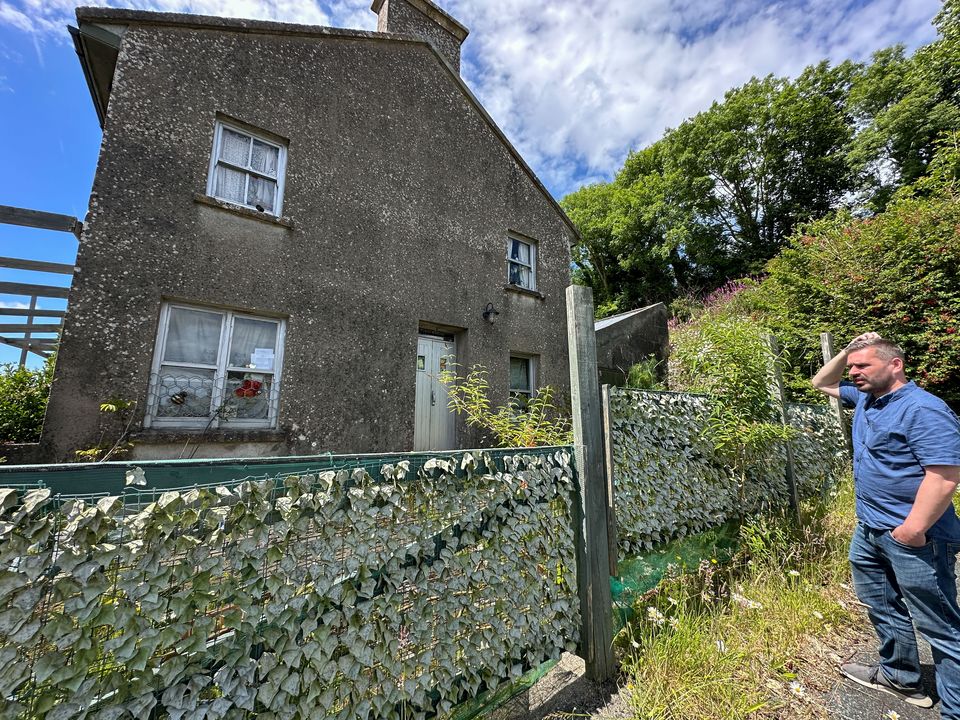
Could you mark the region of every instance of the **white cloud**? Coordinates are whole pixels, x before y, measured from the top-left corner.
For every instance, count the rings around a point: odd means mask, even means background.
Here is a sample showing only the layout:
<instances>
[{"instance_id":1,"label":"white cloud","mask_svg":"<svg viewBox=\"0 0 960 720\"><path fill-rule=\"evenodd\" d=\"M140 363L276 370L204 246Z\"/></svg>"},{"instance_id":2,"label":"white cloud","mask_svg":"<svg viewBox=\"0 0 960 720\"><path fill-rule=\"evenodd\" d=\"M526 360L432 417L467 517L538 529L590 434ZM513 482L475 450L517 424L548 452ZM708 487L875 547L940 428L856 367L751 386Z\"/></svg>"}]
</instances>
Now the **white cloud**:
<instances>
[{"instance_id":1,"label":"white cloud","mask_svg":"<svg viewBox=\"0 0 960 720\"><path fill-rule=\"evenodd\" d=\"M15 301L4 301L0 300L0 308L21 309L29 309L29 304L27 303Z\"/></svg>"},{"instance_id":2,"label":"white cloud","mask_svg":"<svg viewBox=\"0 0 960 720\"><path fill-rule=\"evenodd\" d=\"M875 50L900 41L913 48L935 37L930 21L939 8L939 0L846 0L792 0L767 4L758 0L652 0L618 3L601 0L554 0L550 5L518 0L448 0L448 10L472 30L467 42L465 73L481 100L544 181L560 196L591 179L612 177L630 149L640 148L658 139L665 129L706 108L729 88L768 74L795 76L806 65L828 57L834 63L848 59L865 60Z\"/></svg>"},{"instance_id":3,"label":"white cloud","mask_svg":"<svg viewBox=\"0 0 960 720\"><path fill-rule=\"evenodd\" d=\"M900 41L913 48L934 38L930 21L940 7L939 0L657 0L614 2L607 0L435 0L472 31L464 47L464 76L495 120L542 179L558 196L577 188L581 183L611 178L629 150L648 145L684 119L708 107L728 89L746 82L751 76L796 75L806 65L828 57L834 63L847 59L866 60L873 51ZM366 0L91 0L96 4L374 29L376 20ZM71 20L76 0L0 0L0 24L64 39L63 25Z\"/></svg>"}]
</instances>

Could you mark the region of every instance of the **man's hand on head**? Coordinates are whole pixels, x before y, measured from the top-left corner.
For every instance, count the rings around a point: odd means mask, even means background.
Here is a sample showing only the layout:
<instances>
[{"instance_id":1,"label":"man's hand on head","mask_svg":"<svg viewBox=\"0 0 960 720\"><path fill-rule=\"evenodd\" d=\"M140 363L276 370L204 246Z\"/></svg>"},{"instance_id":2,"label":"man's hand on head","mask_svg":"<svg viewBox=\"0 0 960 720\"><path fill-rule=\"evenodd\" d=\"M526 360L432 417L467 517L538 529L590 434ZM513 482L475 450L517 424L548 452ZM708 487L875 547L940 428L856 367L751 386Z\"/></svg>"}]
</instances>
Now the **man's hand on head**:
<instances>
[{"instance_id":1,"label":"man's hand on head","mask_svg":"<svg viewBox=\"0 0 960 720\"><path fill-rule=\"evenodd\" d=\"M849 342L847 346L844 348L844 352L850 353L850 347L856 343L881 339L881 336L875 332L867 332L858 336Z\"/></svg>"}]
</instances>

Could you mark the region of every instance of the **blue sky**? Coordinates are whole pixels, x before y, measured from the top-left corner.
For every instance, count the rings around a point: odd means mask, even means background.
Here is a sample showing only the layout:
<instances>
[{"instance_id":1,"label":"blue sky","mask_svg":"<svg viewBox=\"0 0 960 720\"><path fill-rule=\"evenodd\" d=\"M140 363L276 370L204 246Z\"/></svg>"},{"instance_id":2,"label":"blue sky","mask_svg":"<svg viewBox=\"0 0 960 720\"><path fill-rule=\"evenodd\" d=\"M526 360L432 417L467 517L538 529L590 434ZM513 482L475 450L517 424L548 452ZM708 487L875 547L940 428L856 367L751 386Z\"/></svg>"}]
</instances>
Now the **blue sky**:
<instances>
[{"instance_id":1,"label":"blue sky","mask_svg":"<svg viewBox=\"0 0 960 720\"><path fill-rule=\"evenodd\" d=\"M806 65L827 58L833 62L868 59L872 51L900 42L912 49L935 39L931 20L939 8L939 0L623 0L435 0L472 31L464 46L463 77L541 179L557 198L587 183L611 179L629 150L643 147L752 76L795 75ZM102 135L67 29L76 4L67 0L0 0L0 128L5 141L0 187L0 203L84 217ZM123 2L88 2L144 9L270 19L373 30L377 21L365 0L130 0ZM72 263L78 246L72 235L0 225L0 255ZM67 277L0 270L1 280L63 284ZM19 352L0 345L0 363L18 360ZM15 306L24 299L0 294L0 306ZM60 308L64 304L51 301L45 307Z\"/></svg>"}]
</instances>

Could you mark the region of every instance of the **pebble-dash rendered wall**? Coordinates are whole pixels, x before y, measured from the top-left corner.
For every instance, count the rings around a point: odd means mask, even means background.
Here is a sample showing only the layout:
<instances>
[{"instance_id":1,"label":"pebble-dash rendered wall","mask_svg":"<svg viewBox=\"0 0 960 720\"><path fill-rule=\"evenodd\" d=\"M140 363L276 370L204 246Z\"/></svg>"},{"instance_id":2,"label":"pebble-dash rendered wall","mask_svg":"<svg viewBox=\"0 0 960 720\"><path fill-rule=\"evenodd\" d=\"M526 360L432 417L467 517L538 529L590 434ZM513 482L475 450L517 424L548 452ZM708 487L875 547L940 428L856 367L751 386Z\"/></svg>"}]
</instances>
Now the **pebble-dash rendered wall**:
<instances>
[{"instance_id":1,"label":"pebble-dash rendered wall","mask_svg":"<svg viewBox=\"0 0 960 720\"><path fill-rule=\"evenodd\" d=\"M741 513L787 502L786 447L780 444L747 477L743 487L731 468L718 459L705 429L710 400L707 396L611 388L611 405L617 526L620 555L632 555L661 542L697 533L722 523ZM838 421L828 406L788 405L789 423L799 431L791 442L795 458L796 475L800 496L809 495L836 479L843 471L847 457Z\"/></svg>"},{"instance_id":2,"label":"pebble-dash rendered wall","mask_svg":"<svg viewBox=\"0 0 960 720\"><path fill-rule=\"evenodd\" d=\"M370 458L347 469L150 494L130 488L120 496L80 499L52 498L48 489L0 489L0 717L6 718L275 718L417 718L447 712L456 702L516 677L578 643L579 617L571 512L574 478L569 451L553 448L494 458L482 452L432 458L419 467Z\"/></svg>"}]
</instances>

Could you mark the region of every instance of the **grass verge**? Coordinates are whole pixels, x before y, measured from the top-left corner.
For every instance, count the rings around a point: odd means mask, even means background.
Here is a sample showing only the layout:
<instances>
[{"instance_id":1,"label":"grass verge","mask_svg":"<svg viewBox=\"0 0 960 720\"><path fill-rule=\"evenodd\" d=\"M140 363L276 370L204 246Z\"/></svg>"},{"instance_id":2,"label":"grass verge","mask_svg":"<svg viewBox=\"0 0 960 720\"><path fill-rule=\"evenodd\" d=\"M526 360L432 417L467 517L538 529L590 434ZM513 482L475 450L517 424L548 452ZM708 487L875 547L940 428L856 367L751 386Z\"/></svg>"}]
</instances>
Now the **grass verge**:
<instances>
[{"instance_id":1,"label":"grass verge","mask_svg":"<svg viewBox=\"0 0 960 720\"><path fill-rule=\"evenodd\" d=\"M836 667L861 623L848 577L847 546L854 523L852 482L846 481L826 498L804 503L799 520L787 514L747 521L740 530L741 548L731 563L722 566L714 559L673 574L635 605L635 619L616 638L630 702L636 717L646 720L736 720L740 718L826 718L827 714L817 701L836 679Z\"/></svg>"}]
</instances>

